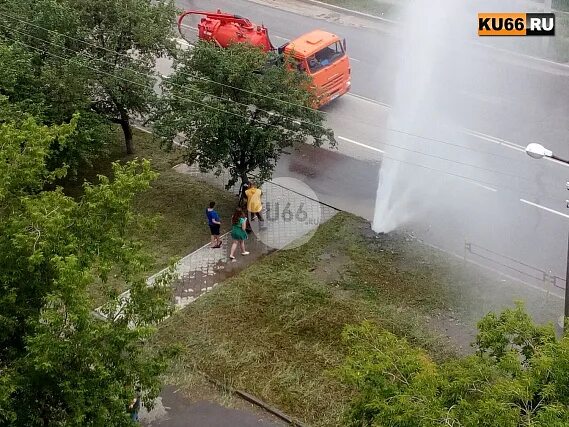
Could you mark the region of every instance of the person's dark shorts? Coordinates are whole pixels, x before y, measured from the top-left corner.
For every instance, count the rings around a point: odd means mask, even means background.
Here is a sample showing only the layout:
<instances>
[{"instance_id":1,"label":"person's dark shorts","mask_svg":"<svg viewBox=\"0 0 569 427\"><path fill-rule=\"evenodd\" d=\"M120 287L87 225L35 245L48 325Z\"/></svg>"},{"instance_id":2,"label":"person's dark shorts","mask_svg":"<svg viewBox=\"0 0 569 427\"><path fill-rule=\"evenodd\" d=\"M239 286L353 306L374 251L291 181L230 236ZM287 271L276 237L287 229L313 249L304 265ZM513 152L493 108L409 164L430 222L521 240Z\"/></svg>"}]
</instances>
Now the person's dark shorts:
<instances>
[{"instance_id":1,"label":"person's dark shorts","mask_svg":"<svg viewBox=\"0 0 569 427\"><path fill-rule=\"evenodd\" d=\"M220 235L220 224L212 224L210 225L209 226L211 232L211 235L218 236Z\"/></svg>"}]
</instances>

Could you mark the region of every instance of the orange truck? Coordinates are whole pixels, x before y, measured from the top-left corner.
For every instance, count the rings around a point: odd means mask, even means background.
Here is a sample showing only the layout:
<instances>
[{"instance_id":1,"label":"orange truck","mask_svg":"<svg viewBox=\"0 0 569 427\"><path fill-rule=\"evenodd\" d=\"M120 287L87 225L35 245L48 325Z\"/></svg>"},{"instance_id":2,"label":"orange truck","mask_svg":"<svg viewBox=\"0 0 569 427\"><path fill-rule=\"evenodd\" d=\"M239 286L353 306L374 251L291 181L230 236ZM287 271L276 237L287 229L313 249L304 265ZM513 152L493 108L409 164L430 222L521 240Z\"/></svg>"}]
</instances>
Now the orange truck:
<instances>
[{"instance_id":1,"label":"orange truck","mask_svg":"<svg viewBox=\"0 0 569 427\"><path fill-rule=\"evenodd\" d=\"M351 70L348 56L346 50L346 42L335 34L321 30L315 30L305 34L275 49L269 38L268 29L262 25L256 25L247 19L240 16L221 12L220 10L213 12L188 10L181 14L178 20L178 29L183 36L183 19L189 15L203 15L198 25L198 37L203 40L216 42L220 47L226 47L232 43L246 43L258 46L267 52L277 50L286 57L293 59L299 71L304 72L310 75L317 98L317 108L322 107L350 90L351 82Z\"/></svg>"}]
</instances>

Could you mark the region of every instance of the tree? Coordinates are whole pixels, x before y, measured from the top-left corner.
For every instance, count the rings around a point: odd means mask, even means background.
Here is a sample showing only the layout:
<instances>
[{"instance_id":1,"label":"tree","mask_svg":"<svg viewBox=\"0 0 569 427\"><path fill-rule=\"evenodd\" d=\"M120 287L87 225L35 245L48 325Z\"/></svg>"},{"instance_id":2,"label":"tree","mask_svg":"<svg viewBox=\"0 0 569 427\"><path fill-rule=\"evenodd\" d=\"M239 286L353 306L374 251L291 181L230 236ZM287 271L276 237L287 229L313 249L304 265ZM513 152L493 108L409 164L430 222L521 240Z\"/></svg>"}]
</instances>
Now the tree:
<instances>
[{"instance_id":1,"label":"tree","mask_svg":"<svg viewBox=\"0 0 569 427\"><path fill-rule=\"evenodd\" d=\"M506 310L499 315L490 313L480 321L475 355L448 361L437 366L423 350L414 348L405 341L368 323L347 327L342 335L350 353L341 370L342 378L356 389L356 396L346 414L347 424L353 426L464 426L511 427L526 426L545 427L569 425L569 337L557 340L551 326L536 326L519 303L516 308Z\"/></svg>"},{"instance_id":2,"label":"tree","mask_svg":"<svg viewBox=\"0 0 569 427\"><path fill-rule=\"evenodd\" d=\"M51 172L47 166L53 139L63 141L74 133L79 118L75 116L69 124L48 127L38 124L38 120L29 117L21 121L0 123L0 307L0 425L23 426L72 425L123 426L130 422L125 408L132 398L135 386L140 386L151 400L158 393L160 373L165 369L165 354L151 354L140 345L154 332L154 325L170 313L169 289L167 277L150 287L137 275L147 258L140 252L140 245L129 237L142 218L132 212L133 197L147 188L156 175L145 160L113 166L113 180L101 176L98 185L85 184L83 197L78 201L66 196L61 189L46 192L45 185L65 175L65 167ZM131 288L129 301L121 305L114 290L108 289L109 304L105 311L110 319L102 320L94 316L88 290L96 278L105 281L110 270L118 271Z\"/></svg>"},{"instance_id":3,"label":"tree","mask_svg":"<svg viewBox=\"0 0 569 427\"><path fill-rule=\"evenodd\" d=\"M84 33L84 39L90 43L85 49L94 60L91 64L101 72L95 72L91 87L93 94L94 108L121 126L124 134L127 153L132 154L134 150L132 139L131 118L136 115L144 118L152 112L157 100L157 95L154 89L156 82L155 74L156 58L176 51L172 26L176 16L176 11L172 0L106 0L94 2L90 0L69 0L75 9Z\"/></svg>"},{"instance_id":4,"label":"tree","mask_svg":"<svg viewBox=\"0 0 569 427\"><path fill-rule=\"evenodd\" d=\"M0 27L8 34L3 42L0 35L0 61L3 65L0 74L0 96L6 97L12 112L11 117L16 120L23 115L30 115L42 120L47 125L69 122L75 112L81 112L74 133L68 136L64 145L57 139L53 140L49 166L54 169L66 163L69 175L74 175L78 169L86 165L106 151L111 140L111 129L106 119L93 112L90 106L88 78L89 74L81 63L62 61L59 56L62 49L52 46L49 39L41 44L39 35L28 34L22 30L33 31L34 27L19 29L13 25ZM51 52L59 57L55 57L42 52ZM26 48L27 44L34 48ZM2 11L0 7L0 20Z\"/></svg>"},{"instance_id":5,"label":"tree","mask_svg":"<svg viewBox=\"0 0 569 427\"><path fill-rule=\"evenodd\" d=\"M111 121L120 125L124 134L127 153L133 154L131 119L135 116L146 117L153 109L157 99L154 87L156 83L155 65L157 57L175 52L172 24L176 13L172 0L105 0L94 2L87 0L63 0L55 2L48 0L7 0L0 8L0 20L3 24L2 31L9 40L14 40L35 56L42 69L47 65L56 72L44 92L50 104L54 99L60 108L74 111L94 111ZM95 117L82 114L83 118L93 121ZM43 71L43 77L51 75Z\"/></svg>"},{"instance_id":6,"label":"tree","mask_svg":"<svg viewBox=\"0 0 569 427\"><path fill-rule=\"evenodd\" d=\"M201 42L193 49L181 54L175 68L175 73L163 82L164 100L156 118L155 129L166 144L171 144L174 139L186 148L186 161L190 164L197 162L202 170L228 169L231 177L228 187L240 180L245 181L249 173L256 170L261 180L269 179L279 157L284 149L311 138L314 145L319 146L328 141L331 145L335 144L332 132L323 126L324 121L323 114L309 107L314 104L314 96L310 89L310 79L304 74L291 70L287 63L270 65L271 57L258 48L244 44L234 44L226 49L221 49L211 43Z\"/></svg>"}]
</instances>

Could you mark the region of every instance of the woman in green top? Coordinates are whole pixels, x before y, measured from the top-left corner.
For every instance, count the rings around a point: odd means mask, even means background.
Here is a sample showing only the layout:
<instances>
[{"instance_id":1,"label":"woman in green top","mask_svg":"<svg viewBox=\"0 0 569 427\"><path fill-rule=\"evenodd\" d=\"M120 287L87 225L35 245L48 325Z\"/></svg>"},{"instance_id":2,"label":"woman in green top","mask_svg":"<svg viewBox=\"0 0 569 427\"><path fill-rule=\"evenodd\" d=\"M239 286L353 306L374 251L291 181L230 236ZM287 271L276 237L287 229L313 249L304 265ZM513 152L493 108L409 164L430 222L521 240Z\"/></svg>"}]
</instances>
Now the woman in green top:
<instances>
[{"instance_id":1,"label":"woman in green top","mask_svg":"<svg viewBox=\"0 0 569 427\"><path fill-rule=\"evenodd\" d=\"M241 254L245 256L249 254L245 248L245 241L248 237L246 231L246 217L242 209L237 208L234 213L232 217L232 225L231 234L233 241L230 252L230 259L235 261L235 257L234 255L239 243L241 250Z\"/></svg>"}]
</instances>

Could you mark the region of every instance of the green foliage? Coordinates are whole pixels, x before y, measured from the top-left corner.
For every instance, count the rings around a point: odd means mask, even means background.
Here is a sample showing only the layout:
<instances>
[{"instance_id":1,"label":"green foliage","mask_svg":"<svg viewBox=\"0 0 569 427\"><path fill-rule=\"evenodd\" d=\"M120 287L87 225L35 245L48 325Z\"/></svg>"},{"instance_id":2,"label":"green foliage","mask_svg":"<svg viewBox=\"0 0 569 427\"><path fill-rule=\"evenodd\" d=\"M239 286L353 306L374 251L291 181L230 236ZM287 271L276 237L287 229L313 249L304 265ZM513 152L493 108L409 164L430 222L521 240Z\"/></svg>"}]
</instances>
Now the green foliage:
<instances>
[{"instance_id":1,"label":"green foliage","mask_svg":"<svg viewBox=\"0 0 569 427\"><path fill-rule=\"evenodd\" d=\"M146 117L151 111L158 100L154 88L155 83L154 70L157 58L176 51L172 24L175 20L176 11L172 0L155 1L151 0L106 0L94 2L90 0L67 0L75 10L85 39L91 44L85 49L93 59L89 65L101 71L93 73L91 89L94 109L122 126L129 155L133 152L130 122L132 116Z\"/></svg>"},{"instance_id":2,"label":"green foliage","mask_svg":"<svg viewBox=\"0 0 569 427\"><path fill-rule=\"evenodd\" d=\"M45 163L50 154L50 142L57 137L63 140L74 131L76 120L71 125L49 128L38 125L33 118L28 118L19 125L11 123L6 123L0 126L0 168L0 203L5 204L16 201L15 197L35 192L41 189L45 182L64 175L66 170L62 169L51 172L45 167Z\"/></svg>"},{"instance_id":3,"label":"green foliage","mask_svg":"<svg viewBox=\"0 0 569 427\"><path fill-rule=\"evenodd\" d=\"M569 424L569 338L556 339L552 327L536 326L519 303L514 309L508 309L499 315L490 313L479 322L479 333L476 341L477 351L475 355L446 362L438 366L422 350L411 347L406 341L369 323L347 327L342 335L350 354L341 370L341 377L358 391L346 416L348 426L440 426L444 425L501 427L536 426L563 426Z\"/></svg>"},{"instance_id":4,"label":"green foliage","mask_svg":"<svg viewBox=\"0 0 569 427\"><path fill-rule=\"evenodd\" d=\"M64 167L50 172L48 163L54 139L63 143L76 132L77 118L65 125L45 127L31 117L17 122L5 121L0 127L0 307L0 426L66 425L123 426L130 423L125 408L132 398L135 386L141 386L149 400L158 395L158 376L165 368L166 354L150 354L140 345L152 334L155 324L170 313L168 276L149 287L137 273L143 267L146 258L129 236L142 219L132 212L133 197L147 189L156 175L150 168L148 160L113 165L113 180L100 176L98 184L85 184L83 197L75 201L60 190L46 191L45 186L66 173ZM91 312L87 289L97 279L105 280L110 270L117 271L131 287L129 301L122 301L109 289L108 320L101 320Z\"/></svg>"},{"instance_id":5,"label":"green foliage","mask_svg":"<svg viewBox=\"0 0 569 427\"><path fill-rule=\"evenodd\" d=\"M156 58L175 51L172 23L175 18L175 9L171 0L106 0L94 2L85 0L63 0L55 2L50 0L6 0L0 7L0 31L8 48L26 52L21 62L11 61L12 65L24 65L21 69L14 66L9 68L22 75L15 82L24 82L23 90L12 91L11 102L24 102L30 107L37 107L32 113L36 115L39 107L47 125L67 122L75 112L82 112L79 127L87 130L76 135L77 139L62 156L61 162L69 163L77 158L88 160L101 153L92 151L109 140L109 131L105 132L102 121L92 114L96 113L107 121L119 123L124 131L128 154L133 152L130 122L133 116L147 116L156 104L154 69ZM0 78L5 77L7 86L15 79L0 73ZM6 84L0 79L0 88ZM26 58L30 59L27 64L23 63Z\"/></svg>"},{"instance_id":6,"label":"green foliage","mask_svg":"<svg viewBox=\"0 0 569 427\"><path fill-rule=\"evenodd\" d=\"M4 99L0 122L7 119L18 120L23 117L32 116L48 125L68 122L78 111L76 130L63 141L58 138L52 140L49 168L54 169L67 165L69 175L74 175L80 167L87 165L107 149L110 138L110 130L107 120L94 113L90 107L87 78L88 74L82 66L64 61L30 48L26 50L22 44L7 39L3 44L0 40L0 61L3 65L0 75L0 95ZM11 37L36 46L39 39L26 40L23 35L14 31ZM52 45L47 44L46 50Z\"/></svg>"},{"instance_id":7,"label":"green foliage","mask_svg":"<svg viewBox=\"0 0 569 427\"><path fill-rule=\"evenodd\" d=\"M269 178L283 149L311 138L314 145L319 146L326 141L335 144L331 130L325 129L323 114L309 107L315 101L309 89L311 83L306 75L289 70L286 64L268 66L270 57L258 48L244 44L234 44L226 49L221 49L211 43L200 42L195 48L180 55L174 74L163 82L164 102L156 117L156 131L168 145L175 139L187 148L186 161L191 164L197 161L203 170L228 169L232 178L230 185L254 170L263 180Z\"/></svg>"}]
</instances>

